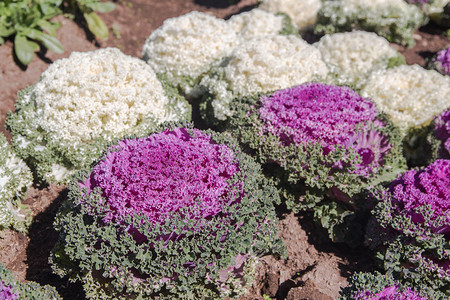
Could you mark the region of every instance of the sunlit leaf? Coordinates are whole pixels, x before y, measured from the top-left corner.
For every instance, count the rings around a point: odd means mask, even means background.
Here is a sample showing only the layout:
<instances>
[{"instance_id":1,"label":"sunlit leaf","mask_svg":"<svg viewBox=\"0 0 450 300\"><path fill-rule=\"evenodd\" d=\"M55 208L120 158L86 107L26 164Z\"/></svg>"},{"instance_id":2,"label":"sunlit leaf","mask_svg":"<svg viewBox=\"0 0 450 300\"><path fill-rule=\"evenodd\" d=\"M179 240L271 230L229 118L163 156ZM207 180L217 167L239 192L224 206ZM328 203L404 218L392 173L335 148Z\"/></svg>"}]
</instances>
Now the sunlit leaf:
<instances>
[{"instance_id":1,"label":"sunlit leaf","mask_svg":"<svg viewBox=\"0 0 450 300\"><path fill-rule=\"evenodd\" d=\"M43 19L40 19L37 24L40 28L44 30L50 35L55 37L58 29L61 27L61 23L59 22L49 22Z\"/></svg>"},{"instance_id":2,"label":"sunlit leaf","mask_svg":"<svg viewBox=\"0 0 450 300\"><path fill-rule=\"evenodd\" d=\"M102 13L106 13L111 11L115 9L115 4L111 2L96 2L92 3L88 3L85 5L95 11L101 12Z\"/></svg>"},{"instance_id":3,"label":"sunlit leaf","mask_svg":"<svg viewBox=\"0 0 450 300\"><path fill-rule=\"evenodd\" d=\"M106 40L108 37L108 29L106 25L103 21L96 13L92 12L90 13L85 13L83 14L85 18L88 25L89 30L97 37Z\"/></svg>"},{"instance_id":4,"label":"sunlit leaf","mask_svg":"<svg viewBox=\"0 0 450 300\"><path fill-rule=\"evenodd\" d=\"M31 29L27 35L28 37L39 41L48 49L54 52L59 53L63 53L64 49L62 45L59 40L55 37L49 35L37 30L33 29Z\"/></svg>"},{"instance_id":5,"label":"sunlit leaf","mask_svg":"<svg viewBox=\"0 0 450 300\"><path fill-rule=\"evenodd\" d=\"M38 44L34 42L30 41L24 36L20 34L15 35L14 46L14 50L16 55L18 59L22 64L27 65L31 62L33 58L34 52L39 50L40 48Z\"/></svg>"}]
</instances>

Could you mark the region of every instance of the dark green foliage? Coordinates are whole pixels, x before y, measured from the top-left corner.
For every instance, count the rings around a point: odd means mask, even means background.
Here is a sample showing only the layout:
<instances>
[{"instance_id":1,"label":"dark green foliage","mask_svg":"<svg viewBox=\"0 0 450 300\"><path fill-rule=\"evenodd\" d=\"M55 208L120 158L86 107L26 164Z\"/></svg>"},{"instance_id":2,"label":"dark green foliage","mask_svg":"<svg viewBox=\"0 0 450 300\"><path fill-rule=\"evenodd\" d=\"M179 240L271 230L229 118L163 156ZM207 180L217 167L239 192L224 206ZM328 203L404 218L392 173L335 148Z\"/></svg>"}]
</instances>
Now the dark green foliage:
<instances>
[{"instance_id":1,"label":"dark green foliage","mask_svg":"<svg viewBox=\"0 0 450 300\"><path fill-rule=\"evenodd\" d=\"M444 112L434 117L434 118L428 125L421 127L414 128L416 127L409 128L403 140L403 150L409 167L414 167L425 166L439 159L450 159L450 153L445 148L445 142L449 135L449 131L446 126L447 120L442 120L443 117L449 109L445 109Z\"/></svg>"},{"instance_id":2,"label":"dark green foliage","mask_svg":"<svg viewBox=\"0 0 450 300\"><path fill-rule=\"evenodd\" d=\"M413 167L424 166L428 164L431 160L432 152L432 145L428 142L428 138L432 133L432 128L429 124L428 126L420 127L416 128L412 127L408 129L406 134L403 140L403 153L407 161L409 167Z\"/></svg>"},{"instance_id":3,"label":"dark green foliage","mask_svg":"<svg viewBox=\"0 0 450 300\"><path fill-rule=\"evenodd\" d=\"M423 297L425 297L430 300L444 300L449 298L445 294L426 287L423 290L420 286L410 285L398 279L393 277L391 273L383 274L376 272L373 273L358 273L353 275L349 280L349 285L341 291L341 295L340 300L350 300L355 299L354 297L355 293L367 291L378 293L385 289L387 287L397 286L400 290L404 290L410 288L416 291Z\"/></svg>"},{"instance_id":4,"label":"dark green foliage","mask_svg":"<svg viewBox=\"0 0 450 300\"><path fill-rule=\"evenodd\" d=\"M299 32L297 28L293 25L291 19L287 14L280 12L279 12L275 14L283 17L283 23L282 29L279 33L279 34L284 35L291 35L291 34L299 36Z\"/></svg>"},{"instance_id":5,"label":"dark green foliage","mask_svg":"<svg viewBox=\"0 0 450 300\"><path fill-rule=\"evenodd\" d=\"M389 59L387 66L387 68L393 68L397 66L404 65L406 65L406 61L404 56L402 54L398 54L398 55Z\"/></svg>"},{"instance_id":6,"label":"dark green foliage","mask_svg":"<svg viewBox=\"0 0 450 300\"><path fill-rule=\"evenodd\" d=\"M12 273L1 264L0 265L0 281L3 286L10 286L14 294L18 296L17 300L18 299L25 300L57 300L62 299L57 292L54 287L48 285L42 286L35 282L19 283L14 277ZM2 296L0 293L0 297Z\"/></svg>"}]
</instances>

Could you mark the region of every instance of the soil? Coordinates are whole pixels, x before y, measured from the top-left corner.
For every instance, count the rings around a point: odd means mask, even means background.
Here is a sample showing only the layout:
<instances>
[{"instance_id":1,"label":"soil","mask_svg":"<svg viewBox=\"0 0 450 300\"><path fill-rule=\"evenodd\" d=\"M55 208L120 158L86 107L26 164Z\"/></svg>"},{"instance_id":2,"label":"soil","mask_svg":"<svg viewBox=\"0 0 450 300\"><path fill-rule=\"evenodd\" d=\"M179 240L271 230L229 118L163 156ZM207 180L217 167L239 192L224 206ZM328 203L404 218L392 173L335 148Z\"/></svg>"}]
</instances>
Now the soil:
<instances>
[{"instance_id":1,"label":"soil","mask_svg":"<svg viewBox=\"0 0 450 300\"><path fill-rule=\"evenodd\" d=\"M10 134L4 127L7 113L14 110L17 92L29 85L36 84L41 74L54 60L69 56L72 51L88 51L103 47L117 47L130 56L140 57L143 44L152 31L162 25L165 19L178 16L194 10L203 11L222 18L254 8L258 0L243 0L231 6L229 0L168 0L164 1L152 0L118 0L114 11L104 14L100 14L110 30L110 36L107 41L97 40L86 30L86 25L77 18L73 20L61 16L56 19L62 23L57 35L65 49L63 55L45 51L38 52L28 67L21 66L13 54L13 46L10 40L0 47L0 131L10 138ZM276 299L305 299L324 300L337 299L341 288L347 284L347 279L353 272L374 270L374 266L365 248L355 249L316 239L316 231L310 216L303 214L295 215L281 209L279 230L288 250L289 258L284 260L273 256L262 257L258 268L255 282L245 297L241 300L261 299L266 295ZM41 284L50 284L56 287L64 299L85 299L80 283L70 283L53 274L47 260L50 252L57 239L57 234L52 225L56 212L68 192L64 186L51 185L47 187L35 186L28 190L24 202L32 208L34 219L27 235L10 230L0 231L0 261L22 281L35 281ZM424 66L429 57L450 44L449 40L443 34L443 30L434 25L428 25L415 32L416 46L409 49L393 44L405 57L408 64L417 64Z\"/></svg>"}]
</instances>

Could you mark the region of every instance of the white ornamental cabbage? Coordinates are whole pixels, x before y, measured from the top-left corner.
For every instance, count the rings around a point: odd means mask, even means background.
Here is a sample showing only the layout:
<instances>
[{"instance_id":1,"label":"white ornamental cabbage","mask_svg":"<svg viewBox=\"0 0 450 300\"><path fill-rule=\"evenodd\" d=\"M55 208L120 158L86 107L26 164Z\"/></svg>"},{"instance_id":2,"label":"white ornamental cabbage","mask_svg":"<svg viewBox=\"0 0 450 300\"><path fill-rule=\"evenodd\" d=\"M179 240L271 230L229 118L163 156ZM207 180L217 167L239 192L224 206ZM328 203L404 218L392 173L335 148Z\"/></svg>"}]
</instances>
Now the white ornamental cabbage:
<instances>
[{"instance_id":1,"label":"white ornamental cabbage","mask_svg":"<svg viewBox=\"0 0 450 300\"><path fill-rule=\"evenodd\" d=\"M143 47L143 59L159 74L165 74L169 80L175 83L188 93L202 74L208 71L213 63L225 56L230 54L233 49L239 42L239 37L236 32L226 21L204 13L194 11L182 16L165 20L162 26L152 32L146 41Z\"/></svg>"},{"instance_id":2,"label":"white ornamental cabbage","mask_svg":"<svg viewBox=\"0 0 450 300\"><path fill-rule=\"evenodd\" d=\"M394 124L404 133L411 127L421 127L427 125L431 122L434 116L449 108L450 104L450 77L442 75L433 70L427 70L417 65L403 65L383 71L374 72L368 80L367 84L363 88L361 92L363 97L370 97L376 104L379 110L383 111L390 117Z\"/></svg>"},{"instance_id":3,"label":"white ornamental cabbage","mask_svg":"<svg viewBox=\"0 0 450 300\"><path fill-rule=\"evenodd\" d=\"M407 1L416 5L434 22L440 25L440 26L450 28L450 0L428 0L424 3L419 0L414 1L412 0Z\"/></svg>"},{"instance_id":4,"label":"white ornamental cabbage","mask_svg":"<svg viewBox=\"0 0 450 300\"><path fill-rule=\"evenodd\" d=\"M421 8L427 15L433 15L442 14L444 11L445 6L449 4L450 2L449 0L428 0L424 1L420 0L407 0L408 3L414 4Z\"/></svg>"},{"instance_id":5,"label":"white ornamental cabbage","mask_svg":"<svg viewBox=\"0 0 450 300\"><path fill-rule=\"evenodd\" d=\"M414 40L412 36L414 30L424 24L425 20L424 15L420 9L414 5L406 3L404 0L336 0L332 1L328 0L323 2L322 7L318 13L318 20L315 28L315 32L321 34L329 34L337 32L349 31L361 29L375 32L384 37L390 41L410 46L414 45Z\"/></svg>"},{"instance_id":6,"label":"white ornamental cabbage","mask_svg":"<svg viewBox=\"0 0 450 300\"><path fill-rule=\"evenodd\" d=\"M29 213L20 202L26 191L32 184L32 174L30 170L23 160L17 157L8 143L4 135L0 132L0 228L2 229L12 227L20 231L25 231L30 220Z\"/></svg>"},{"instance_id":7,"label":"white ornamental cabbage","mask_svg":"<svg viewBox=\"0 0 450 300\"><path fill-rule=\"evenodd\" d=\"M300 30L304 30L309 26L314 25L317 19L317 14L320 9L322 4L322 0L263 0L259 7L264 10L275 13L280 12L287 14L291 19L293 24Z\"/></svg>"},{"instance_id":8,"label":"white ornamental cabbage","mask_svg":"<svg viewBox=\"0 0 450 300\"><path fill-rule=\"evenodd\" d=\"M249 40L239 45L222 65L213 70L209 75L203 78L200 85L205 88L210 97L202 103L202 109L214 119L223 121L232 115L229 104L234 97L248 96L289 87L311 81L318 80L323 80L327 77L328 69L318 50L300 38L295 36L272 35L272 36L257 37Z\"/></svg>"},{"instance_id":9,"label":"white ornamental cabbage","mask_svg":"<svg viewBox=\"0 0 450 300\"><path fill-rule=\"evenodd\" d=\"M281 34L298 34L296 28L294 27L286 14L277 14L265 11L256 7L255 9L232 16L227 22L239 36L244 39L248 39L259 36Z\"/></svg>"},{"instance_id":10,"label":"white ornamental cabbage","mask_svg":"<svg viewBox=\"0 0 450 300\"><path fill-rule=\"evenodd\" d=\"M403 56L390 46L388 41L374 33L362 31L353 31L355 32L338 33L326 35L320 39L321 40L313 45L321 52L323 60L326 62L332 76L336 78L336 83L340 85L348 85L354 88L359 89L367 77L372 71L382 70L399 61L404 61Z\"/></svg>"},{"instance_id":11,"label":"white ornamental cabbage","mask_svg":"<svg viewBox=\"0 0 450 300\"><path fill-rule=\"evenodd\" d=\"M141 135L147 130L167 121L189 120L191 108L187 102L166 84L160 82L152 68L142 60L128 56L113 47L89 52L73 52L69 58L57 60L43 73L39 82L35 85L21 92L16 105L16 112L9 117L8 124L13 134L13 144L21 157L31 161L41 180L53 182L62 182L73 172L83 166L92 162L99 155L106 144L125 135Z\"/></svg>"}]
</instances>

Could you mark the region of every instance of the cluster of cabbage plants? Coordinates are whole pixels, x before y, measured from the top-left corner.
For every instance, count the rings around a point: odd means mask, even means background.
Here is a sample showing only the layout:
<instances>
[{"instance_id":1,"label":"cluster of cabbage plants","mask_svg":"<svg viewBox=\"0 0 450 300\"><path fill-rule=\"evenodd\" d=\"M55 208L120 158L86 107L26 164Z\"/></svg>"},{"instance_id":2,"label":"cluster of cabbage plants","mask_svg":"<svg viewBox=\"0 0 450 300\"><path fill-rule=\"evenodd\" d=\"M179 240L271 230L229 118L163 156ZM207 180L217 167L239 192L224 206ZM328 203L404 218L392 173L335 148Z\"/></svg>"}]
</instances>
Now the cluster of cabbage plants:
<instances>
[{"instance_id":1,"label":"cluster of cabbage plants","mask_svg":"<svg viewBox=\"0 0 450 300\"><path fill-rule=\"evenodd\" d=\"M414 46L414 40L412 36L414 30L426 23L426 16L418 7L403 0L328 0L323 2L321 10L318 13L318 20L315 29L316 33L323 33L327 34L337 32L359 30L373 31L389 40L389 41L410 46Z\"/></svg>"},{"instance_id":2,"label":"cluster of cabbage plants","mask_svg":"<svg viewBox=\"0 0 450 300\"><path fill-rule=\"evenodd\" d=\"M142 59L128 56L113 48L73 54L52 64L42 75L38 82L19 93L15 112L8 115L7 127L12 133L13 152L5 139L1 140L0 181L9 193L0 199L6 222L0 226L21 229L18 221L27 222L19 200L31 182L66 184L70 190L54 222L60 237L49 258L55 273L81 282L89 299L163 299L238 298L252 284L260 256L267 254L285 255L284 243L278 238L276 207L309 213L332 241L356 246L367 245L380 261L379 273L356 274L342 294L343 299L444 299L449 296L450 259L449 230L450 217L449 120L450 78L443 73L405 64L404 58L383 38L409 44L411 32L424 20L424 14L417 6L398 1L306 1L302 10L292 1L261 1L260 7L224 20L199 12L194 12L167 20L145 40ZM327 32L317 43L309 44L298 33L312 29ZM209 130L200 130L190 123L193 111L198 111L202 120ZM447 54L438 53L437 59L445 70ZM4 293L17 294L10 283L3 288ZM402 17L392 18L395 10L402 12Z\"/></svg>"},{"instance_id":3,"label":"cluster of cabbage plants","mask_svg":"<svg viewBox=\"0 0 450 300\"><path fill-rule=\"evenodd\" d=\"M69 58L57 60L43 73L38 83L19 92L16 104L16 112L8 117L7 125L13 135L12 142L19 156L26 160L34 170L38 182L63 183L78 170L91 164L102 152L108 144L127 135L144 135L147 130L167 121L189 121L191 117L191 106L171 85L159 79L151 67L140 59L125 55L113 47L90 52L73 52Z\"/></svg>"}]
</instances>

